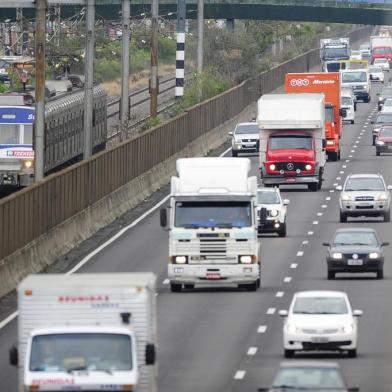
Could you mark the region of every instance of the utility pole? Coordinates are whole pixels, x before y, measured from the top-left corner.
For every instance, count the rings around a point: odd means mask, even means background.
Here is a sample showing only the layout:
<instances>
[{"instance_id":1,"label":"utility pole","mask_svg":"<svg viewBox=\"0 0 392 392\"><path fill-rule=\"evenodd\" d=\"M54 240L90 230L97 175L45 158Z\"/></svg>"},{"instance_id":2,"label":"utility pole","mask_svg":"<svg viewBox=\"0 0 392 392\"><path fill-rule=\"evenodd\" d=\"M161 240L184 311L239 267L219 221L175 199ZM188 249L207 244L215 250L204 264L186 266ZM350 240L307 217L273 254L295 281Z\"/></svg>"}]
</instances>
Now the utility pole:
<instances>
[{"instance_id":1,"label":"utility pole","mask_svg":"<svg viewBox=\"0 0 392 392\"><path fill-rule=\"evenodd\" d=\"M198 31L197 52L197 71L200 75L201 74L203 69L203 49L204 27L204 0L198 0L197 3L197 19Z\"/></svg>"},{"instance_id":2,"label":"utility pole","mask_svg":"<svg viewBox=\"0 0 392 392\"><path fill-rule=\"evenodd\" d=\"M92 139L93 117L93 70L94 48L95 13L95 0L86 0L86 34L85 57L85 94L84 117L84 159L88 159L92 154Z\"/></svg>"},{"instance_id":3,"label":"utility pole","mask_svg":"<svg viewBox=\"0 0 392 392\"><path fill-rule=\"evenodd\" d=\"M175 98L182 98L184 94L184 79L185 49L185 30L186 8L186 0L177 0L177 37L176 60L176 77Z\"/></svg>"},{"instance_id":4,"label":"utility pole","mask_svg":"<svg viewBox=\"0 0 392 392\"><path fill-rule=\"evenodd\" d=\"M16 11L16 31L17 35L16 46L16 51L18 55L24 54L23 53L23 40L24 36L23 15L23 9L21 8L17 8Z\"/></svg>"},{"instance_id":5,"label":"utility pole","mask_svg":"<svg viewBox=\"0 0 392 392\"><path fill-rule=\"evenodd\" d=\"M39 181L43 179L44 175L44 140L45 118L45 55L46 33L46 0L36 0L36 16L35 39L35 70L36 74L35 83L35 119L34 136L35 172L35 181Z\"/></svg>"},{"instance_id":6,"label":"utility pole","mask_svg":"<svg viewBox=\"0 0 392 392\"><path fill-rule=\"evenodd\" d=\"M157 110L158 104L158 14L159 0L152 0L151 9L151 58L150 81L150 116L154 118L157 116L158 108Z\"/></svg>"},{"instance_id":7,"label":"utility pole","mask_svg":"<svg viewBox=\"0 0 392 392\"><path fill-rule=\"evenodd\" d=\"M129 64L129 54L130 32L130 0L123 0L122 7L122 75L121 98L120 117L122 129L125 130L130 113L129 82L130 65Z\"/></svg>"},{"instance_id":8,"label":"utility pole","mask_svg":"<svg viewBox=\"0 0 392 392\"><path fill-rule=\"evenodd\" d=\"M8 26L8 33L9 49L9 54L11 57L14 53L12 42L12 30L11 21L9 21Z\"/></svg>"},{"instance_id":9,"label":"utility pole","mask_svg":"<svg viewBox=\"0 0 392 392\"><path fill-rule=\"evenodd\" d=\"M56 38L55 41L55 45L58 46L60 45L61 31L61 8L59 4L58 4L54 6L55 26L56 31L55 29L54 33Z\"/></svg>"}]
</instances>

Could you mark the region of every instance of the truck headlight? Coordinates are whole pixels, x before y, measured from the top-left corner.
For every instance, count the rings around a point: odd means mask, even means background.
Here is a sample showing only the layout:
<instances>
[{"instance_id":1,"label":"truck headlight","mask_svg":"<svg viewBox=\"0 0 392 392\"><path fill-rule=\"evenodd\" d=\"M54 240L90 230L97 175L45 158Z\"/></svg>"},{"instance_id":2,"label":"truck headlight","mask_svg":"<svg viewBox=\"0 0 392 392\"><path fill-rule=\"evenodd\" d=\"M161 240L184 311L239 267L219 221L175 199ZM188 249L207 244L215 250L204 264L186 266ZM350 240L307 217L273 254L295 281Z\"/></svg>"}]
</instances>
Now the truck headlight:
<instances>
[{"instance_id":1,"label":"truck headlight","mask_svg":"<svg viewBox=\"0 0 392 392\"><path fill-rule=\"evenodd\" d=\"M305 166L305 168L308 172L309 171L312 169L312 165L308 164Z\"/></svg>"},{"instance_id":2,"label":"truck headlight","mask_svg":"<svg viewBox=\"0 0 392 392\"><path fill-rule=\"evenodd\" d=\"M248 255L240 255L239 258L239 262L243 264L251 264L254 260L254 256Z\"/></svg>"},{"instance_id":3,"label":"truck headlight","mask_svg":"<svg viewBox=\"0 0 392 392\"><path fill-rule=\"evenodd\" d=\"M274 171L276 169L276 165L274 164L270 164L269 167L270 170Z\"/></svg>"},{"instance_id":4,"label":"truck headlight","mask_svg":"<svg viewBox=\"0 0 392 392\"><path fill-rule=\"evenodd\" d=\"M376 144L377 145L381 146L385 144L385 142L381 141L377 141Z\"/></svg>"},{"instance_id":5,"label":"truck headlight","mask_svg":"<svg viewBox=\"0 0 392 392\"><path fill-rule=\"evenodd\" d=\"M369 259L378 259L380 256L381 255L377 252L372 252L370 253L369 254Z\"/></svg>"},{"instance_id":6,"label":"truck headlight","mask_svg":"<svg viewBox=\"0 0 392 392\"><path fill-rule=\"evenodd\" d=\"M327 140L327 145L334 145L334 140Z\"/></svg>"},{"instance_id":7,"label":"truck headlight","mask_svg":"<svg viewBox=\"0 0 392 392\"><path fill-rule=\"evenodd\" d=\"M343 256L342 253L338 252L334 252L333 254L332 252L332 258L336 260L341 260Z\"/></svg>"},{"instance_id":8,"label":"truck headlight","mask_svg":"<svg viewBox=\"0 0 392 392\"><path fill-rule=\"evenodd\" d=\"M279 211L275 209L271 209L273 210L270 210L270 213L271 217L277 217L279 215Z\"/></svg>"},{"instance_id":9,"label":"truck headlight","mask_svg":"<svg viewBox=\"0 0 392 392\"><path fill-rule=\"evenodd\" d=\"M187 256L173 256L172 259L173 263L178 264L186 264L187 262L187 258L188 260Z\"/></svg>"},{"instance_id":10,"label":"truck headlight","mask_svg":"<svg viewBox=\"0 0 392 392\"><path fill-rule=\"evenodd\" d=\"M23 163L23 167L27 169L32 168L33 166L33 161L31 160L24 160Z\"/></svg>"}]
</instances>

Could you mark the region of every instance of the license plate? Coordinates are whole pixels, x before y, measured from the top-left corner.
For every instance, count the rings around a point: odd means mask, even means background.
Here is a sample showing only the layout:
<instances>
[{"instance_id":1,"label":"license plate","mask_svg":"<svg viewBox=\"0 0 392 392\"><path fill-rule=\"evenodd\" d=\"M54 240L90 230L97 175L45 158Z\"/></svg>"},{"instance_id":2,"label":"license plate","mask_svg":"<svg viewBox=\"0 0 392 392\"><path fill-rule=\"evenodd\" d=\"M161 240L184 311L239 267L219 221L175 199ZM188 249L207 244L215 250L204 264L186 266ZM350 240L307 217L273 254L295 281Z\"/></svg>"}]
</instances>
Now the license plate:
<instances>
[{"instance_id":1,"label":"license plate","mask_svg":"<svg viewBox=\"0 0 392 392\"><path fill-rule=\"evenodd\" d=\"M349 259L348 261L348 265L363 265L363 261L362 259L358 259L354 260L355 259Z\"/></svg>"},{"instance_id":2,"label":"license plate","mask_svg":"<svg viewBox=\"0 0 392 392\"><path fill-rule=\"evenodd\" d=\"M248 144L244 144L245 147L254 147L254 144L252 143L249 144L248 142Z\"/></svg>"},{"instance_id":3,"label":"license plate","mask_svg":"<svg viewBox=\"0 0 392 392\"><path fill-rule=\"evenodd\" d=\"M206 273L206 278L209 280L216 280L221 278L221 277L220 273L215 273L215 272L213 273Z\"/></svg>"},{"instance_id":4,"label":"license plate","mask_svg":"<svg viewBox=\"0 0 392 392\"><path fill-rule=\"evenodd\" d=\"M372 205L368 203L359 203L359 206L364 207L371 207Z\"/></svg>"},{"instance_id":5,"label":"license plate","mask_svg":"<svg viewBox=\"0 0 392 392\"><path fill-rule=\"evenodd\" d=\"M295 183L296 181L296 179L294 178L286 178L285 181L289 183Z\"/></svg>"},{"instance_id":6,"label":"license plate","mask_svg":"<svg viewBox=\"0 0 392 392\"><path fill-rule=\"evenodd\" d=\"M313 343L328 343L329 341L330 340L326 337L313 337L312 340Z\"/></svg>"}]
</instances>

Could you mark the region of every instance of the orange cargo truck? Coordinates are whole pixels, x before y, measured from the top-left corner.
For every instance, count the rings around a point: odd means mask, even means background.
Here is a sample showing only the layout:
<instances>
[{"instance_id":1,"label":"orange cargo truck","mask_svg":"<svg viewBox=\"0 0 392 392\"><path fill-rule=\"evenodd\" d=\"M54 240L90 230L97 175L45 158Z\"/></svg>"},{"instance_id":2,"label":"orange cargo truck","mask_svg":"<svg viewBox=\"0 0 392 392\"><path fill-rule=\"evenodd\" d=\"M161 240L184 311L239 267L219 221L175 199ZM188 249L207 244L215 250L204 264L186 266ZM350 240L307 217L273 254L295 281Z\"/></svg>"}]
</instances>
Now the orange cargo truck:
<instances>
[{"instance_id":1,"label":"orange cargo truck","mask_svg":"<svg viewBox=\"0 0 392 392\"><path fill-rule=\"evenodd\" d=\"M329 160L336 161L340 159L340 140L342 132L342 121L341 116L343 112L340 107L341 103L340 94L340 73L288 73L285 78L285 91L288 93L324 93L325 97L325 125L327 142L326 146L326 150Z\"/></svg>"}]
</instances>

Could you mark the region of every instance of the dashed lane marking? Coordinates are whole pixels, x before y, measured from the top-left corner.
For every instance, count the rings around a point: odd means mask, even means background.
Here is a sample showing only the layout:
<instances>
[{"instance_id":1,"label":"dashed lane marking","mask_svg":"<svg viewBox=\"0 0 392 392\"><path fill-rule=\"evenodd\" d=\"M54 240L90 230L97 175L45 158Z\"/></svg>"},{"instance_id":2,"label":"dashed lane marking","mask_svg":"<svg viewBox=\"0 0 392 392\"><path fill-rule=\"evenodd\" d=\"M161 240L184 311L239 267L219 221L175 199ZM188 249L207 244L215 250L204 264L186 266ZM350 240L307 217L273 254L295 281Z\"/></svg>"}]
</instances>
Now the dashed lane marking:
<instances>
[{"instance_id":1,"label":"dashed lane marking","mask_svg":"<svg viewBox=\"0 0 392 392\"><path fill-rule=\"evenodd\" d=\"M169 279L164 279L162 283L162 284L167 285L171 282L170 281Z\"/></svg>"},{"instance_id":2,"label":"dashed lane marking","mask_svg":"<svg viewBox=\"0 0 392 392\"><path fill-rule=\"evenodd\" d=\"M271 315L275 314L276 310L276 308L268 308L266 313L267 315Z\"/></svg>"},{"instance_id":3,"label":"dashed lane marking","mask_svg":"<svg viewBox=\"0 0 392 392\"><path fill-rule=\"evenodd\" d=\"M328 195L325 199L325 200L330 201L331 199L330 195L329 197Z\"/></svg>"},{"instance_id":4,"label":"dashed lane marking","mask_svg":"<svg viewBox=\"0 0 392 392\"><path fill-rule=\"evenodd\" d=\"M302 257L304 253L303 251L298 251L296 255L298 257Z\"/></svg>"},{"instance_id":5,"label":"dashed lane marking","mask_svg":"<svg viewBox=\"0 0 392 392\"><path fill-rule=\"evenodd\" d=\"M298 265L297 263L292 263L290 266L291 269L296 269Z\"/></svg>"},{"instance_id":6,"label":"dashed lane marking","mask_svg":"<svg viewBox=\"0 0 392 392\"><path fill-rule=\"evenodd\" d=\"M267 330L267 326L265 325L259 325L258 330L257 328L257 333L265 333Z\"/></svg>"},{"instance_id":7,"label":"dashed lane marking","mask_svg":"<svg viewBox=\"0 0 392 392\"><path fill-rule=\"evenodd\" d=\"M308 231L307 235L308 234L310 236L314 234L314 231Z\"/></svg>"},{"instance_id":8,"label":"dashed lane marking","mask_svg":"<svg viewBox=\"0 0 392 392\"><path fill-rule=\"evenodd\" d=\"M341 180L341 177L336 177L336 180Z\"/></svg>"},{"instance_id":9,"label":"dashed lane marking","mask_svg":"<svg viewBox=\"0 0 392 392\"><path fill-rule=\"evenodd\" d=\"M315 222L314 220L312 224L314 225L318 225L319 221L315 220Z\"/></svg>"},{"instance_id":10,"label":"dashed lane marking","mask_svg":"<svg viewBox=\"0 0 392 392\"><path fill-rule=\"evenodd\" d=\"M317 215L318 216L323 216L323 213L322 212L318 212Z\"/></svg>"},{"instance_id":11,"label":"dashed lane marking","mask_svg":"<svg viewBox=\"0 0 392 392\"><path fill-rule=\"evenodd\" d=\"M327 207L327 205L325 204L321 206L321 208L326 209Z\"/></svg>"},{"instance_id":12,"label":"dashed lane marking","mask_svg":"<svg viewBox=\"0 0 392 392\"><path fill-rule=\"evenodd\" d=\"M284 282L287 283L291 282L292 279L293 278L288 276L284 278Z\"/></svg>"},{"instance_id":13,"label":"dashed lane marking","mask_svg":"<svg viewBox=\"0 0 392 392\"><path fill-rule=\"evenodd\" d=\"M347 165L342 165L342 168L347 168Z\"/></svg>"},{"instance_id":14,"label":"dashed lane marking","mask_svg":"<svg viewBox=\"0 0 392 392\"><path fill-rule=\"evenodd\" d=\"M235 373L234 378L234 379L239 380L243 379L245 377L246 373L247 372L243 370L239 370Z\"/></svg>"},{"instance_id":15,"label":"dashed lane marking","mask_svg":"<svg viewBox=\"0 0 392 392\"><path fill-rule=\"evenodd\" d=\"M276 293L276 297L281 298L284 296L284 292L283 291L279 291Z\"/></svg>"},{"instance_id":16,"label":"dashed lane marking","mask_svg":"<svg viewBox=\"0 0 392 392\"><path fill-rule=\"evenodd\" d=\"M302 241L303 246L304 245L306 245L310 242L307 240L306 240Z\"/></svg>"},{"instance_id":17,"label":"dashed lane marking","mask_svg":"<svg viewBox=\"0 0 392 392\"><path fill-rule=\"evenodd\" d=\"M258 349L257 347L249 347L248 352L247 350L247 355L252 356L253 356L257 353Z\"/></svg>"}]
</instances>

